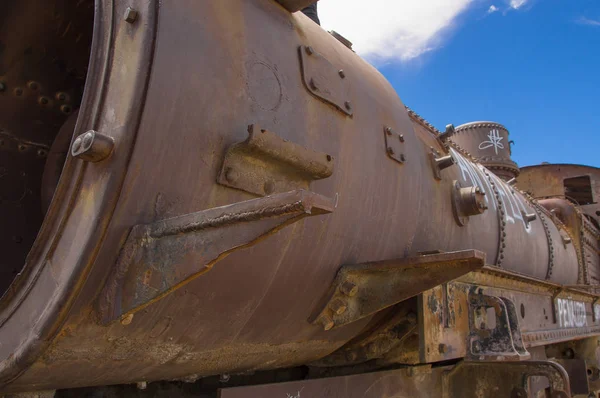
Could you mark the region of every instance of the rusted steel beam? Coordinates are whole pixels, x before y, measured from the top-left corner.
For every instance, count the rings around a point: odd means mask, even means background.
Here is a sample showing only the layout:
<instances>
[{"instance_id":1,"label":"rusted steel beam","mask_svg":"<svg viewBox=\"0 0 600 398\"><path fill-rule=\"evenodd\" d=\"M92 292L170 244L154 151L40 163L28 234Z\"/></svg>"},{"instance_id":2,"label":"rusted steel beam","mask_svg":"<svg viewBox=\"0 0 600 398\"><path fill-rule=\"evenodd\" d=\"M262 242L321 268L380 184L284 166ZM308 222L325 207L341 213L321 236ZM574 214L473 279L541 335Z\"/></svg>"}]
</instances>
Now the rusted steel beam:
<instances>
[{"instance_id":1,"label":"rusted steel beam","mask_svg":"<svg viewBox=\"0 0 600 398\"><path fill-rule=\"evenodd\" d=\"M289 11L294 12L299 11L308 6L317 2L319 0L276 0L276 1Z\"/></svg>"}]
</instances>

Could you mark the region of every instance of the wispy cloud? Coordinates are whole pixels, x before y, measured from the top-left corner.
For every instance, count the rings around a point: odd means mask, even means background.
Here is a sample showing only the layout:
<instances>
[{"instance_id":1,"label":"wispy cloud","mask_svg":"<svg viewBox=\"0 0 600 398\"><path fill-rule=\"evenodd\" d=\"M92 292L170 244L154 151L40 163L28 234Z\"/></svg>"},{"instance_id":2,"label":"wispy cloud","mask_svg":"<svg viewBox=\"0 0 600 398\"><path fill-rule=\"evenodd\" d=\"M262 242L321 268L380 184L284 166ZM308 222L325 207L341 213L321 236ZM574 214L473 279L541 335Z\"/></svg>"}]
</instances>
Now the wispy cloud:
<instances>
[{"instance_id":1,"label":"wispy cloud","mask_svg":"<svg viewBox=\"0 0 600 398\"><path fill-rule=\"evenodd\" d=\"M519 9L525 5L528 1L529 0L510 0L509 4L511 8L516 10Z\"/></svg>"},{"instance_id":2,"label":"wispy cloud","mask_svg":"<svg viewBox=\"0 0 600 398\"><path fill-rule=\"evenodd\" d=\"M494 13L500 10L499 9L499 8L494 5L491 5L488 10L487 13L490 14Z\"/></svg>"},{"instance_id":3,"label":"wispy cloud","mask_svg":"<svg viewBox=\"0 0 600 398\"><path fill-rule=\"evenodd\" d=\"M580 17L580 18L576 20L576 22L583 25L600 26L600 22L599 20L595 20L584 17Z\"/></svg>"},{"instance_id":4,"label":"wispy cloud","mask_svg":"<svg viewBox=\"0 0 600 398\"><path fill-rule=\"evenodd\" d=\"M475 0L421 0L417 1L363 0L345 0L342 5L339 1L319 1L319 13L323 27L329 30L334 29L354 43L354 49L361 55L375 62L391 60L398 60L405 61L413 59L440 46L446 33L457 25L457 18ZM510 0L523 2L527 0Z\"/></svg>"}]
</instances>

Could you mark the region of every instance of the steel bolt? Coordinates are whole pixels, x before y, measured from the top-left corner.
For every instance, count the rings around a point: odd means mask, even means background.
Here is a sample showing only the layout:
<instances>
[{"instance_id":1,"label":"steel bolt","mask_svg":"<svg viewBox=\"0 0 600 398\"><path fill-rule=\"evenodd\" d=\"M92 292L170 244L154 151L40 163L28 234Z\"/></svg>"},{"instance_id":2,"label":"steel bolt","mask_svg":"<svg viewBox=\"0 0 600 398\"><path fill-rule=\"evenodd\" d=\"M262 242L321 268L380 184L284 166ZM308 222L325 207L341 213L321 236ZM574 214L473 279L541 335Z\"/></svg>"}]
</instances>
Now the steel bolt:
<instances>
[{"instance_id":1,"label":"steel bolt","mask_svg":"<svg viewBox=\"0 0 600 398\"><path fill-rule=\"evenodd\" d=\"M141 390L145 390L147 387L147 382L145 381L141 381L137 383L137 388Z\"/></svg>"},{"instance_id":2,"label":"steel bolt","mask_svg":"<svg viewBox=\"0 0 600 398\"><path fill-rule=\"evenodd\" d=\"M402 162L406 161L406 158L404 154L402 154L400 155L400 159Z\"/></svg>"},{"instance_id":3,"label":"steel bolt","mask_svg":"<svg viewBox=\"0 0 600 398\"><path fill-rule=\"evenodd\" d=\"M32 81L28 83L28 85L29 89L33 90L37 90L39 87L38 83L34 81Z\"/></svg>"},{"instance_id":4,"label":"steel bolt","mask_svg":"<svg viewBox=\"0 0 600 398\"><path fill-rule=\"evenodd\" d=\"M325 331L331 330L334 326L335 325L333 320L332 320L330 316L326 315L323 315L319 320L319 322L323 327Z\"/></svg>"},{"instance_id":5,"label":"steel bolt","mask_svg":"<svg viewBox=\"0 0 600 398\"><path fill-rule=\"evenodd\" d=\"M239 177L239 173L233 168L230 167L226 169L225 176L226 180L231 183L235 183L238 179Z\"/></svg>"},{"instance_id":6,"label":"steel bolt","mask_svg":"<svg viewBox=\"0 0 600 398\"><path fill-rule=\"evenodd\" d=\"M230 379L231 378L229 374L223 374L219 376L219 381L222 383L227 383Z\"/></svg>"},{"instance_id":7,"label":"steel bolt","mask_svg":"<svg viewBox=\"0 0 600 398\"><path fill-rule=\"evenodd\" d=\"M387 150L390 155L394 155L395 152L394 152L393 148L389 147L388 146L388 150Z\"/></svg>"},{"instance_id":8,"label":"steel bolt","mask_svg":"<svg viewBox=\"0 0 600 398\"><path fill-rule=\"evenodd\" d=\"M350 297L351 297L355 296L358 292L359 288L356 284L349 281L345 281L340 287L340 291L344 294Z\"/></svg>"},{"instance_id":9,"label":"steel bolt","mask_svg":"<svg viewBox=\"0 0 600 398\"><path fill-rule=\"evenodd\" d=\"M48 97L42 96L38 99L39 104L43 106L48 105L49 101Z\"/></svg>"},{"instance_id":10,"label":"steel bolt","mask_svg":"<svg viewBox=\"0 0 600 398\"><path fill-rule=\"evenodd\" d=\"M312 55L314 54L314 50L311 46L307 46L306 48L305 46L305 50L308 55Z\"/></svg>"},{"instance_id":11,"label":"steel bolt","mask_svg":"<svg viewBox=\"0 0 600 398\"><path fill-rule=\"evenodd\" d=\"M89 147L93 141L94 135L92 132L88 132L84 135L83 140L83 144L84 148Z\"/></svg>"},{"instance_id":12,"label":"steel bolt","mask_svg":"<svg viewBox=\"0 0 600 398\"><path fill-rule=\"evenodd\" d=\"M73 145L73 149L72 147L73 152L78 152L81 147L82 143L82 139L80 135L74 142Z\"/></svg>"},{"instance_id":13,"label":"steel bolt","mask_svg":"<svg viewBox=\"0 0 600 398\"><path fill-rule=\"evenodd\" d=\"M62 105L60 108L61 112L63 112L65 114L70 114L72 109L71 108L69 105Z\"/></svg>"},{"instance_id":14,"label":"steel bolt","mask_svg":"<svg viewBox=\"0 0 600 398\"><path fill-rule=\"evenodd\" d=\"M358 357L357 353L353 351L348 351L345 355L347 361L352 362L354 362Z\"/></svg>"},{"instance_id":15,"label":"steel bolt","mask_svg":"<svg viewBox=\"0 0 600 398\"><path fill-rule=\"evenodd\" d=\"M134 316L135 315L131 313L121 318L121 324L125 326L130 325L132 321Z\"/></svg>"},{"instance_id":16,"label":"steel bolt","mask_svg":"<svg viewBox=\"0 0 600 398\"><path fill-rule=\"evenodd\" d=\"M403 135L401 135L403 134L399 135L399 138L400 142L404 142L405 140Z\"/></svg>"},{"instance_id":17,"label":"steel bolt","mask_svg":"<svg viewBox=\"0 0 600 398\"><path fill-rule=\"evenodd\" d=\"M130 7L128 7L125 12L124 16L124 20L129 23L133 23L134 22L137 20L138 12L134 9Z\"/></svg>"},{"instance_id":18,"label":"steel bolt","mask_svg":"<svg viewBox=\"0 0 600 398\"><path fill-rule=\"evenodd\" d=\"M309 82L309 85L312 90L318 90L318 85L317 87L315 80L311 78Z\"/></svg>"},{"instance_id":19,"label":"steel bolt","mask_svg":"<svg viewBox=\"0 0 600 398\"><path fill-rule=\"evenodd\" d=\"M62 101L66 100L66 94L64 92L60 92L56 94L56 99L60 100L58 101Z\"/></svg>"},{"instance_id":20,"label":"steel bolt","mask_svg":"<svg viewBox=\"0 0 600 398\"><path fill-rule=\"evenodd\" d=\"M347 101L345 103L345 107L349 112L352 108L351 102Z\"/></svg>"},{"instance_id":21,"label":"steel bolt","mask_svg":"<svg viewBox=\"0 0 600 398\"><path fill-rule=\"evenodd\" d=\"M339 70L338 75L339 73L339 75L343 80L346 77L345 72L343 70Z\"/></svg>"},{"instance_id":22,"label":"steel bolt","mask_svg":"<svg viewBox=\"0 0 600 398\"><path fill-rule=\"evenodd\" d=\"M330 309L336 314L338 315L342 315L347 309L347 305L343 300L339 299L334 299L330 305Z\"/></svg>"},{"instance_id":23,"label":"steel bolt","mask_svg":"<svg viewBox=\"0 0 600 398\"><path fill-rule=\"evenodd\" d=\"M392 133L392 129L390 127L386 127L385 129L385 133L388 135L391 135Z\"/></svg>"},{"instance_id":24,"label":"steel bolt","mask_svg":"<svg viewBox=\"0 0 600 398\"><path fill-rule=\"evenodd\" d=\"M23 93L23 89L19 87L17 87L16 89L15 87L14 94L17 96L21 96Z\"/></svg>"}]
</instances>

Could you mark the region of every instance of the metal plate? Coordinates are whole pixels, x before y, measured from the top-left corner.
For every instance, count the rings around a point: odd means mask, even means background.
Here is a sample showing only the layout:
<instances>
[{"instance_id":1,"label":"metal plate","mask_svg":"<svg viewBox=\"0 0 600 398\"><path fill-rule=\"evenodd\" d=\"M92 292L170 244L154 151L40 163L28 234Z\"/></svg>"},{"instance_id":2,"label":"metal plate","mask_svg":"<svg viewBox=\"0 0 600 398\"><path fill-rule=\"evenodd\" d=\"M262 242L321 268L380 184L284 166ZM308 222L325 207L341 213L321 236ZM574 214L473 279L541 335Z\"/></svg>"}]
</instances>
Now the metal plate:
<instances>
[{"instance_id":1,"label":"metal plate","mask_svg":"<svg viewBox=\"0 0 600 398\"><path fill-rule=\"evenodd\" d=\"M353 114L352 104L348 95L348 78L343 70L332 65L323 55L319 53L311 46L299 46L299 53L302 70L303 79L305 86L311 94L332 105L342 112L349 116Z\"/></svg>"}]
</instances>

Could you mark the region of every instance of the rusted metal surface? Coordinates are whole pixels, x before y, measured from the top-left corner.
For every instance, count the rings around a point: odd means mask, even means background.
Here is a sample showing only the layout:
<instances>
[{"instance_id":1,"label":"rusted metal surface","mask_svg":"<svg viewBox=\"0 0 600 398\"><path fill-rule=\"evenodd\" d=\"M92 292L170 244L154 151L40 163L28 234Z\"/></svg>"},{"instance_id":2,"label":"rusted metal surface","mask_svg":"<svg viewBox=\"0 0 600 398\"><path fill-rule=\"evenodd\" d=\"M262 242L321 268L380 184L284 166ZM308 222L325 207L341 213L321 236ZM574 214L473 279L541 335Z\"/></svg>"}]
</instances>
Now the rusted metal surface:
<instances>
[{"instance_id":1,"label":"rusted metal surface","mask_svg":"<svg viewBox=\"0 0 600 398\"><path fill-rule=\"evenodd\" d=\"M443 396L442 384L443 370L439 369L435 370L425 366L426 369L417 370L413 373L410 369L405 369L348 376L265 385L221 389L219 398L237 398L254 397L258 398L283 397L297 398L308 397L353 398L409 397L414 398L438 396ZM461 395L451 396L457 398Z\"/></svg>"},{"instance_id":2,"label":"rusted metal surface","mask_svg":"<svg viewBox=\"0 0 600 398\"><path fill-rule=\"evenodd\" d=\"M387 260L382 262L343 266L338 273L327 296L326 304L314 319L313 323L319 324L326 330L346 325L373 314L440 284L459 277L467 273L482 267L485 263L485 255L477 251L463 251L459 252L426 255L410 258L395 260Z\"/></svg>"},{"instance_id":3,"label":"rusted metal surface","mask_svg":"<svg viewBox=\"0 0 600 398\"><path fill-rule=\"evenodd\" d=\"M465 358L470 330L468 296L474 292L510 300L506 313L517 314L525 348L595 336L599 333L596 290L571 287L593 283L594 263L582 259L593 252L593 220L570 227L506 179L503 168L485 169L462 143L445 140L414 112L409 114L395 92L375 69L303 15L289 13L274 1L255 0L151 2L144 0L96 1L93 20L91 2L56 0L34 8L29 2L4 7L0 17L10 33L1 37L26 37L44 49L58 46L65 65L75 71L89 59L83 100L59 87L70 77L49 75L53 67L42 62L21 70L15 92L3 69L25 48L8 40L0 56L0 100L26 105L13 115L2 110L1 127L36 120L48 141L26 137L10 126L2 129L22 141L69 149L69 141L92 130L113 139L112 151L99 162L83 162L69 154L57 185L49 183L52 199L41 228L28 228L32 244L25 266L0 301L0 391L8 392L133 383L144 386L157 380L196 379L211 375L298 368L317 363L322 371L365 372L392 365L432 363ZM287 191L306 189L305 198L330 198L314 208L336 210L327 216L305 218L304 205L262 219L265 202L276 201L279 210L298 201ZM484 252L490 267L465 274L470 268L445 259L433 266L431 260L463 251ZM488 207L463 226L457 225L452 209L456 181L469 190L465 214ZM343 264L362 264L357 284L338 282L335 277L351 269ZM311 322L325 309L340 326L327 331ZM229 164L238 165L241 179L225 182ZM80 108L75 127L65 124L66 114ZM248 123L263 127L249 141L245 132ZM69 18L55 17L64 9L76 19L67 31ZM44 164L27 162L36 175L42 175ZM439 393L436 378L423 391ZM446 137L459 137L463 130L449 128ZM45 27L14 36L24 26ZM508 144L502 132L488 140ZM93 25L93 41L80 30ZM577 191L585 178L567 182ZM581 205L584 217L595 204ZM390 135L381 136L384 125L393 128ZM389 146L403 163L390 159ZM56 177L58 159L48 172ZM266 234L259 244L245 245ZM44 98L28 93L37 88ZM219 265L204 272L217 258ZM74 12L87 4L87 13ZM516 330L507 323L514 340ZM28 9L38 10L30 19Z\"/></svg>"},{"instance_id":4,"label":"rusted metal surface","mask_svg":"<svg viewBox=\"0 0 600 398\"><path fill-rule=\"evenodd\" d=\"M349 81L353 78L338 66L333 65L323 54L319 53L315 47L309 45L307 46L302 46L298 49L304 85L311 94L332 105L340 111L349 116L353 116L353 110L348 91Z\"/></svg>"},{"instance_id":5,"label":"rusted metal surface","mask_svg":"<svg viewBox=\"0 0 600 398\"><path fill-rule=\"evenodd\" d=\"M468 316L469 320L469 336L467 342L468 358L480 360L493 360L497 361L512 360L525 360L531 357L525 348L523 343L516 309L512 301L504 297L489 296L479 293L477 294L469 294Z\"/></svg>"},{"instance_id":6,"label":"rusted metal surface","mask_svg":"<svg viewBox=\"0 0 600 398\"><path fill-rule=\"evenodd\" d=\"M454 189L452 193L453 210L457 223L462 226L466 225L470 217L482 214L488 208L484 200L485 192L476 186L472 186L462 187L459 181L454 181Z\"/></svg>"},{"instance_id":7,"label":"rusted metal surface","mask_svg":"<svg viewBox=\"0 0 600 398\"><path fill-rule=\"evenodd\" d=\"M490 362L478 362L464 361L446 374L449 396L454 397L474 398L479 397L499 397L526 398L530 396L528 391L531 378L542 376L548 379L550 385L548 393L551 398L571 398L570 385L568 375L564 368L555 362L549 361Z\"/></svg>"},{"instance_id":8,"label":"rusted metal surface","mask_svg":"<svg viewBox=\"0 0 600 398\"><path fill-rule=\"evenodd\" d=\"M295 189L308 189L311 181L330 177L333 173L335 160L328 154L307 149L299 145L281 138L276 134L261 128L256 125L249 125L248 130L249 138L245 141L234 145L227 151L218 180L220 184L243 190L261 196L279 192L286 192Z\"/></svg>"},{"instance_id":9,"label":"rusted metal surface","mask_svg":"<svg viewBox=\"0 0 600 398\"><path fill-rule=\"evenodd\" d=\"M215 264L234 251L249 247L281 229L306 217L320 215L333 212L335 202L320 195L304 191L293 191L259 199L255 199L156 222L152 224L134 226L117 261L114 275L108 283L100 305L104 321L108 322L135 312L180 288L194 278L211 269Z\"/></svg>"}]
</instances>

